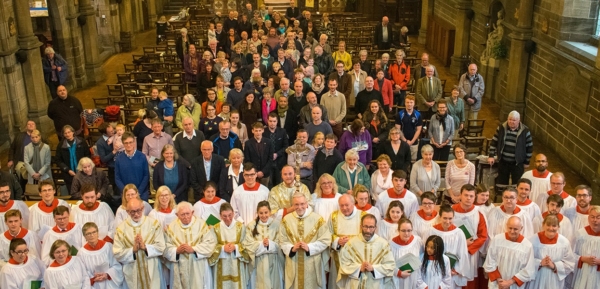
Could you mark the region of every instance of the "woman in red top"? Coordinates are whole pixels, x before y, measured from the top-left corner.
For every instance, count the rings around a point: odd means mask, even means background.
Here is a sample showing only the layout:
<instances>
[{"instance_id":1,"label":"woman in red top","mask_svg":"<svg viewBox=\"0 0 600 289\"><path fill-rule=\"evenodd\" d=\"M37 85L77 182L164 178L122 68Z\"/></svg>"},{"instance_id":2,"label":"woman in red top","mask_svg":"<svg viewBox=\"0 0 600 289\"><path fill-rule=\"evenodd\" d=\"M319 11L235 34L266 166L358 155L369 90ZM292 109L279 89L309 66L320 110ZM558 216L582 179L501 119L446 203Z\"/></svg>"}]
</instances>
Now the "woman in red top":
<instances>
[{"instance_id":1,"label":"woman in red top","mask_svg":"<svg viewBox=\"0 0 600 289\"><path fill-rule=\"evenodd\" d=\"M393 89L392 82L384 77L385 75L383 70L379 69L377 72L375 81L374 82L374 89L381 92L383 101L383 105L388 108L388 112L392 110L394 105Z\"/></svg>"}]
</instances>

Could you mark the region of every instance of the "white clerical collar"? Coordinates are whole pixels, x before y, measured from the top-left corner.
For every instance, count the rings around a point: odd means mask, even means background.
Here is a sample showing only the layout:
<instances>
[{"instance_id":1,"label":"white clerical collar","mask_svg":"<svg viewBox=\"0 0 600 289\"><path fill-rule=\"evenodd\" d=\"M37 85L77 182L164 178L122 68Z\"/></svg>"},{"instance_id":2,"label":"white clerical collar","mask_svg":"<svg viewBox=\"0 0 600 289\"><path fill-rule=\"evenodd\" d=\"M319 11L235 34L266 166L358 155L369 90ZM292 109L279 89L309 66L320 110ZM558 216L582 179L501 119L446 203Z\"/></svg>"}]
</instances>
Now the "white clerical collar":
<instances>
[{"instance_id":1,"label":"white clerical collar","mask_svg":"<svg viewBox=\"0 0 600 289\"><path fill-rule=\"evenodd\" d=\"M273 219L272 217L268 217L270 218L266 221L268 222L263 222L263 221L259 219L259 224L262 225L270 225L272 223Z\"/></svg>"},{"instance_id":2,"label":"white clerical collar","mask_svg":"<svg viewBox=\"0 0 600 289\"><path fill-rule=\"evenodd\" d=\"M367 243L371 243L380 236L376 235L378 234L373 234L373 235L370 240L366 241L368 240L365 240ZM363 239L364 240L364 236Z\"/></svg>"},{"instance_id":3,"label":"white clerical collar","mask_svg":"<svg viewBox=\"0 0 600 289\"><path fill-rule=\"evenodd\" d=\"M225 223L224 221L223 224L225 227L230 229L234 227L237 221L234 219L228 227Z\"/></svg>"},{"instance_id":4,"label":"white clerical collar","mask_svg":"<svg viewBox=\"0 0 600 289\"><path fill-rule=\"evenodd\" d=\"M143 223L145 216L142 216L142 217L139 222L135 222L130 216L129 220L130 218L130 224L135 227L137 227L141 225Z\"/></svg>"},{"instance_id":5,"label":"white clerical collar","mask_svg":"<svg viewBox=\"0 0 600 289\"><path fill-rule=\"evenodd\" d=\"M356 207L354 207L352 213L348 216L346 216L342 214L342 216L345 217L343 218L347 220L353 218L356 214L357 210Z\"/></svg>"},{"instance_id":6,"label":"white clerical collar","mask_svg":"<svg viewBox=\"0 0 600 289\"><path fill-rule=\"evenodd\" d=\"M298 218L303 219L310 215L312 212L312 208L309 206L308 206L303 216L299 216L296 212L292 213Z\"/></svg>"},{"instance_id":7,"label":"white clerical collar","mask_svg":"<svg viewBox=\"0 0 600 289\"><path fill-rule=\"evenodd\" d=\"M186 225L186 224L181 223L181 227L184 228L188 228L192 225L195 220L195 216L193 216L193 217L189 224Z\"/></svg>"}]
</instances>

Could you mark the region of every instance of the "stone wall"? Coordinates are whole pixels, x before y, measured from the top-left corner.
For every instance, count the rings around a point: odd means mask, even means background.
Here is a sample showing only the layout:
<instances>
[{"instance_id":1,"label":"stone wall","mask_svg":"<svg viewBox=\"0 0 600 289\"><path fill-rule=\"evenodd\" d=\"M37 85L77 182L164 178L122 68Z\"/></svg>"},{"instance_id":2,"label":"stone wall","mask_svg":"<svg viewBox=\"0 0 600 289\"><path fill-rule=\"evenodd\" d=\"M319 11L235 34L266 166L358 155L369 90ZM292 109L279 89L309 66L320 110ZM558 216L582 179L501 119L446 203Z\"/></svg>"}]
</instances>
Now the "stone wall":
<instances>
[{"instance_id":1,"label":"stone wall","mask_svg":"<svg viewBox=\"0 0 600 289\"><path fill-rule=\"evenodd\" d=\"M456 20L457 11L455 7L455 0L437 0L434 4L434 15L441 18L442 19L453 25L455 25L455 18Z\"/></svg>"}]
</instances>

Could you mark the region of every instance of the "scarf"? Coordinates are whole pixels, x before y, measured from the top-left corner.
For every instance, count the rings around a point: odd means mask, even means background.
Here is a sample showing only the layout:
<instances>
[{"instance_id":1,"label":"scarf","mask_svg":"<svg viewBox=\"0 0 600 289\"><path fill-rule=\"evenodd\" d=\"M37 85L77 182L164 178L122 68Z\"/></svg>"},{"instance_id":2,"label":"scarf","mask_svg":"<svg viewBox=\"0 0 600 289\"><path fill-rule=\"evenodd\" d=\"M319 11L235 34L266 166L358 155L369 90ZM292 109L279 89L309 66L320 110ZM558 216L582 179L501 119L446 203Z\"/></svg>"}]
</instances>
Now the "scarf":
<instances>
[{"instance_id":1,"label":"scarf","mask_svg":"<svg viewBox=\"0 0 600 289\"><path fill-rule=\"evenodd\" d=\"M285 117L285 115L289 107L289 106L284 107L278 106L277 108L277 112L280 118L281 117Z\"/></svg>"},{"instance_id":2,"label":"scarf","mask_svg":"<svg viewBox=\"0 0 600 289\"><path fill-rule=\"evenodd\" d=\"M40 152L42 147L42 143L41 141L38 143L31 143L33 147L33 157L31 163L33 169L36 173L39 172L42 167L40 155Z\"/></svg>"},{"instance_id":3,"label":"scarf","mask_svg":"<svg viewBox=\"0 0 600 289\"><path fill-rule=\"evenodd\" d=\"M443 115L441 115L440 116L439 111L436 115L437 120L441 123L442 126L444 131L446 131L446 121L447 113Z\"/></svg>"},{"instance_id":4,"label":"scarf","mask_svg":"<svg viewBox=\"0 0 600 289\"><path fill-rule=\"evenodd\" d=\"M190 63L191 70L196 70L197 72L198 68L197 70L198 63L197 59L196 54L190 54L189 61L189 65Z\"/></svg>"},{"instance_id":5,"label":"scarf","mask_svg":"<svg viewBox=\"0 0 600 289\"><path fill-rule=\"evenodd\" d=\"M72 143L73 144L69 144L69 141L65 140L67 143L69 151L70 169L75 172L77 167L76 148L76 140L74 139Z\"/></svg>"},{"instance_id":6,"label":"scarf","mask_svg":"<svg viewBox=\"0 0 600 289\"><path fill-rule=\"evenodd\" d=\"M317 85L313 82L312 81L312 86L311 86L314 93L319 94L322 92L325 87L323 83L322 82L320 86L315 86Z\"/></svg>"},{"instance_id":7,"label":"scarf","mask_svg":"<svg viewBox=\"0 0 600 289\"><path fill-rule=\"evenodd\" d=\"M190 105L192 106L186 106L187 110L191 113L193 113L194 107L194 105Z\"/></svg>"}]
</instances>

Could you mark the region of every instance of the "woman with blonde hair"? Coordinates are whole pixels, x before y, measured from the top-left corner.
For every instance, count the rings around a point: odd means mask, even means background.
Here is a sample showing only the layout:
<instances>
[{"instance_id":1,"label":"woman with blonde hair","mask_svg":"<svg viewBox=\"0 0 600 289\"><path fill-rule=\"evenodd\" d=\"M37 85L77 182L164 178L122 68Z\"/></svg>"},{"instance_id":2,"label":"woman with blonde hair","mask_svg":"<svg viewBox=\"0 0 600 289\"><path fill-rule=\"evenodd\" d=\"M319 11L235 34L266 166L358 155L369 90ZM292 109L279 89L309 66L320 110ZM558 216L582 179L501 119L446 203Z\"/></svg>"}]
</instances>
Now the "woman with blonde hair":
<instances>
[{"instance_id":1,"label":"woman with blonde hair","mask_svg":"<svg viewBox=\"0 0 600 289\"><path fill-rule=\"evenodd\" d=\"M226 170L222 170L220 180L219 189L220 197L228 202L230 201L233 191L240 186L245 182L243 175L243 167L244 153L239 148L235 148L230 151L229 156L230 165Z\"/></svg>"},{"instance_id":2,"label":"woman with blonde hair","mask_svg":"<svg viewBox=\"0 0 600 289\"><path fill-rule=\"evenodd\" d=\"M335 211L339 209L338 200L340 198L341 194L338 193L338 186L335 179L329 173L324 173L319 179L316 185L314 194L312 196L314 207L314 212L322 216L325 220L329 219L330 215Z\"/></svg>"},{"instance_id":3,"label":"woman with blonde hair","mask_svg":"<svg viewBox=\"0 0 600 289\"><path fill-rule=\"evenodd\" d=\"M127 207L127 202L132 199L136 199L141 200L139 192L137 188L134 184L128 184L123 188L122 197L122 204L118 208L115 214L115 227L116 227L128 218ZM144 210L143 214L146 216L152 211L152 208L148 202L143 201L144 205Z\"/></svg>"},{"instance_id":4,"label":"woman with blonde hair","mask_svg":"<svg viewBox=\"0 0 600 289\"><path fill-rule=\"evenodd\" d=\"M176 213L176 204L174 196L171 191L167 186L164 185L159 187L156 191L154 202L154 207L148 216L158 221L163 229L167 228L169 224L177 218Z\"/></svg>"},{"instance_id":5,"label":"woman with blonde hair","mask_svg":"<svg viewBox=\"0 0 600 289\"><path fill-rule=\"evenodd\" d=\"M85 157L80 159L77 168L77 173L73 179L73 181L70 193L72 199L81 199L81 195L80 188L85 184L92 184L96 189L96 193L100 193L103 200L107 197L109 182L108 178L104 170L96 169L94 163L89 157Z\"/></svg>"}]
</instances>

